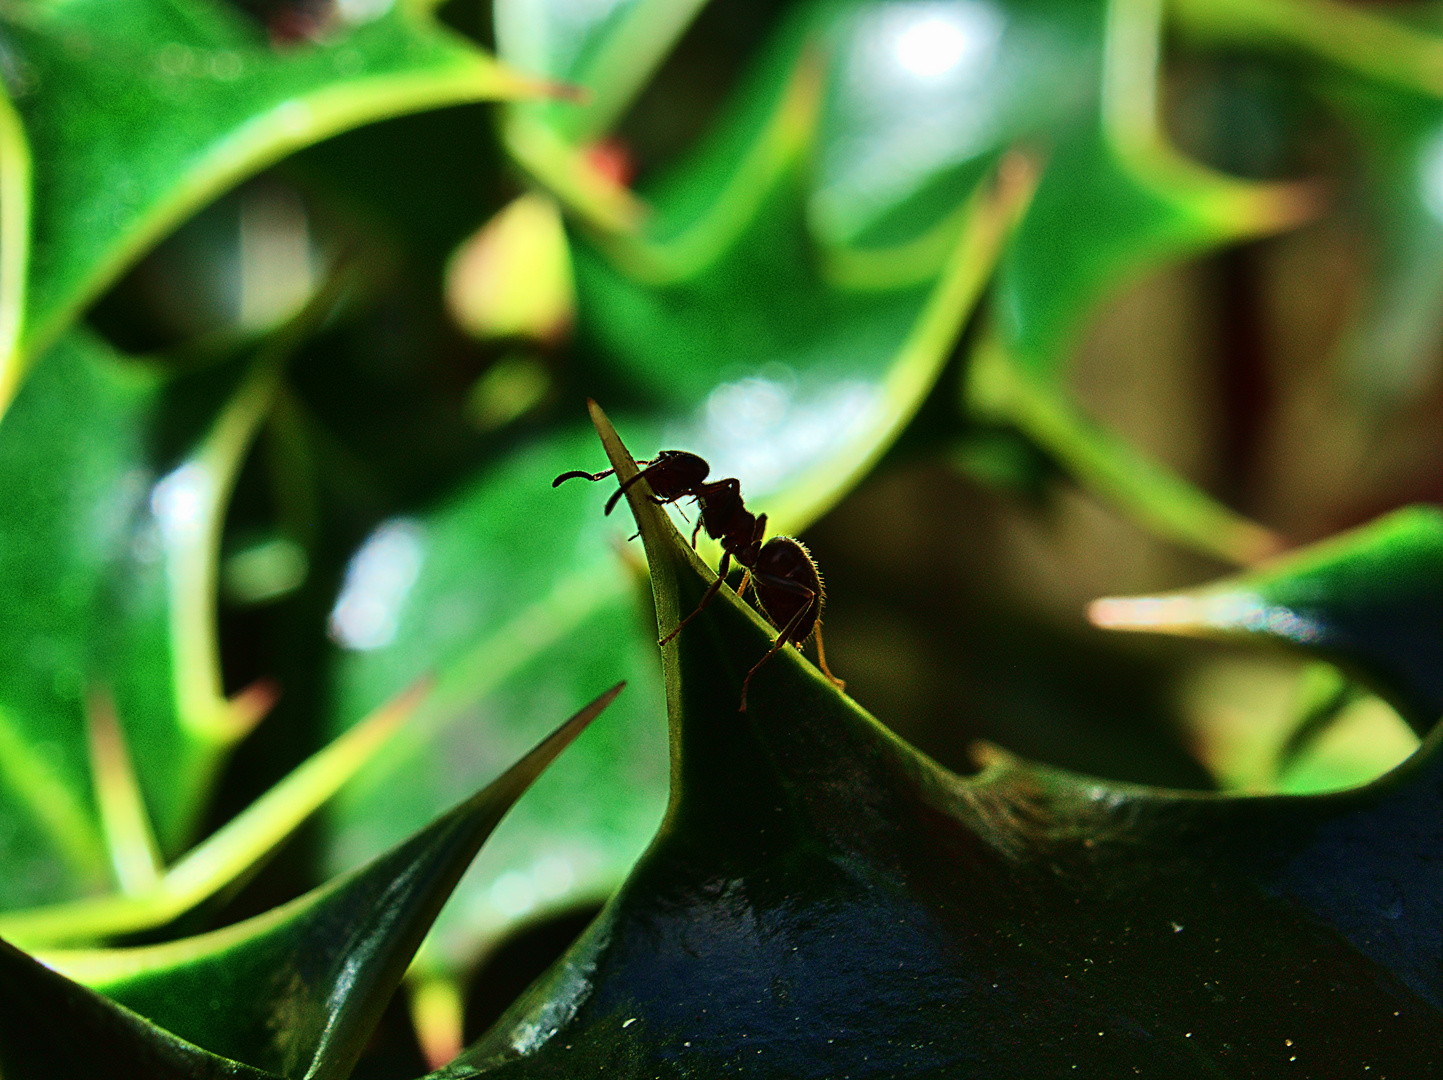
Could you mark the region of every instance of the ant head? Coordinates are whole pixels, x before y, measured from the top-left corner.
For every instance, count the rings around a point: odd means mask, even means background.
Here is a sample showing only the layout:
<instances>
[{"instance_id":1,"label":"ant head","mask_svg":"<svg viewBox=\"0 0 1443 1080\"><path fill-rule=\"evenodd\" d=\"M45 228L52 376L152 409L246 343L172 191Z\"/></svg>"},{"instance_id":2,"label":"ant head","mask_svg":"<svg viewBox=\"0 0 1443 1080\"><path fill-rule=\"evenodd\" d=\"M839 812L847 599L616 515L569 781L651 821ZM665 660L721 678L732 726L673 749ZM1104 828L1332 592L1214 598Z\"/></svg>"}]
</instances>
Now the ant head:
<instances>
[{"instance_id":1,"label":"ant head","mask_svg":"<svg viewBox=\"0 0 1443 1080\"><path fill-rule=\"evenodd\" d=\"M704 481L710 472L709 462L697 455L686 451L663 450L645 467L644 471L653 490L660 494L664 491L678 493L689 492Z\"/></svg>"},{"instance_id":2,"label":"ant head","mask_svg":"<svg viewBox=\"0 0 1443 1080\"><path fill-rule=\"evenodd\" d=\"M605 513L609 515L627 489L639 480L645 479L658 503L670 503L694 493L697 486L703 482L710 469L709 464L699 456L685 451L662 450L653 460L637 463L643 467L622 484L606 503Z\"/></svg>"}]
</instances>

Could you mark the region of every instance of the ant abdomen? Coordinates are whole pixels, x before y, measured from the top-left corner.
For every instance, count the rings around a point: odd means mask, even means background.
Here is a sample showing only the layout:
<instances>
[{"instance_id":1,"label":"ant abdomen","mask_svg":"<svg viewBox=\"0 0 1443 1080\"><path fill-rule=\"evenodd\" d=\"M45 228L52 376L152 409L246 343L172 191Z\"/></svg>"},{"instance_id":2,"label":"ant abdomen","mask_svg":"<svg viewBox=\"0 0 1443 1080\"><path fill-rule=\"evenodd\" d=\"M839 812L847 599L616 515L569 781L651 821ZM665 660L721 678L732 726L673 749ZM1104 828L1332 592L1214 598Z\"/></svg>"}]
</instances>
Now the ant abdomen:
<instances>
[{"instance_id":1,"label":"ant abdomen","mask_svg":"<svg viewBox=\"0 0 1443 1080\"><path fill-rule=\"evenodd\" d=\"M786 632L789 639L800 646L811 636L821 616L825 599L823 582L815 561L802 543L792 537L776 536L765 542L751 568L753 587L760 607L775 627Z\"/></svg>"}]
</instances>

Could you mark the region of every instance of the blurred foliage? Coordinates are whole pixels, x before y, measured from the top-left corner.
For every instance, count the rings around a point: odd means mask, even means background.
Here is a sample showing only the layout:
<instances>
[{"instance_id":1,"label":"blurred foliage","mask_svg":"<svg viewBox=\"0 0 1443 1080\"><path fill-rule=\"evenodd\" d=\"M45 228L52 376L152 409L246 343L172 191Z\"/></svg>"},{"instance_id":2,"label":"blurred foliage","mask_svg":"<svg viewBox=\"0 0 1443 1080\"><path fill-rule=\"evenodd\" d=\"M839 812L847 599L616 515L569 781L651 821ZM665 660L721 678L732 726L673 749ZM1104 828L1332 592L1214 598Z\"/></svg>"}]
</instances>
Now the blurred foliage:
<instances>
[{"instance_id":1,"label":"blurred foliage","mask_svg":"<svg viewBox=\"0 0 1443 1080\"><path fill-rule=\"evenodd\" d=\"M1294 0L379 0L73 0L0 3L0 806L0 1067L7 1080L63 1075L391 1077L491 1075L1013 1075L1151 1064L1171 1075L1256 1075L1295 1061L1319 1076L1345 1059L1397 1076L1437 1069L1436 741L1443 591L1443 302L1443 7ZM650 568L597 487L552 478L607 467L582 404L602 401L633 450L700 453L778 533L802 532L827 579L827 644L849 702L787 648L761 670L753 712L732 712L764 627L728 590L659 659L653 642L699 598L705 577L660 510L631 489ZM624 678L627 689L585 733L599 693ZM603 420L612 465L635 468ZM1290 990L1304 971L1329 994Z\"/></svg>"}]
</instances>

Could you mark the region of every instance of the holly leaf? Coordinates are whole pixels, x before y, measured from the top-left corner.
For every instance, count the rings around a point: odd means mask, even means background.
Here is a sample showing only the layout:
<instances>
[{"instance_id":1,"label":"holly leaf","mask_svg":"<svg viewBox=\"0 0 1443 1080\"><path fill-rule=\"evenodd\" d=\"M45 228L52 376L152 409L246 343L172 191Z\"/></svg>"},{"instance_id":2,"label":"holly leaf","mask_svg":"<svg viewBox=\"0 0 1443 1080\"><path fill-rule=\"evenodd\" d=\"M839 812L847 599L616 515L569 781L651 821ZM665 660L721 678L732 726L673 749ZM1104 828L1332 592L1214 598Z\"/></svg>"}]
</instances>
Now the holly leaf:
<instances>
[{"instance_id":1,"label":"holly leaf","mask_svg":"<svg viewBox=\"0 0 1443 1080\"><path fill-rule=\"evenodd\" d=\"M795 367L820 348L846 366L895 335L946 262L970 198L1007 146L1026 139L1046 149L1046 168L1035 197L998 266L996 319L978 341L964 396L972 423L1015 426L1084 483L1161 533L1228 560L1249 562L1280 549L1279 537L1234 513L1117 437L1096 429L1070 401L1062 382L1064 363L1083 318L1122 280L1178 258L1291 227L1316 212L1317 196L1305 185L1253 183L1218 174L1179 155L1162 136L1156 101L1162 8L1145 0L1113 4L898 9L893 5L857 4L805 7L779 29L731 109L684 164L640 189L648 214L627 226L582 231L575 252L581 333L607 363L663 401L695 398L712 365L746 371L763 361Z\"/></svg>"},{"instance_id":2,"label":"holly leaf","mask_svg":"<svg viewBox=\"0 0 1443 1080\"><path fill-rule=\"evenodd\" d=\"M1407 399L1432 377L1439 338L1437 316L1443 309L1443 289L1435 285L1443 260L1443 104L1436 99L1356 81L1329 80L1321 90L1340 109L1349 127L1359 138L1364 185L1358 195L1375 241L1364 297L1340 344L1338 362L1374 407Z\"/></svg>"},{"instance_id":3,"label":"holly leaf","mask_svg":"<svg viewBox=\"0 0 1443 1080\"><path fill-rule=\"evenodd\" d=\"M1437 508L1420 506L1401 510L1358 528L1298 550L1243 575L1194 589L1153 597L1106 598L1095 601L1089 610L1093 623L1105 627L1267 643L1315 655L1339 665L1392 704L1420 735L1427 734L1443 710L1443 637L1437 612L1443 603L1443 515Z\"/></svg>"},{"instance_id":4,"label":"holly leaf","mask_svg":"<svg viewBox=\"0 0 1443 1080\"><path fill-rule=\"evenodd\" d=\"M424 681L386 704L301 764L223 826L171 864L162 868L157 857L149 866L149 875L128 880L120 870L124 851L110 822L106 821L106 839L121 888L114 892L0 914L0 937L28 948L86 943L164 927L212 899L234 893L307 818L384 746L425 695ZM137 825L149 838L149 824L139 787L132 775L107 776L97 767L96 791L117 784L126 789L141 820Z\"/></svg>"},{"instance_id":5,"label":"holly leaf","mask_svg":"<svg viewBox=\"0 0 1443 1080\"><path fill-rule=\"evenodd\" d=\"M1245 42L1252 48L1267 44L1296 55L1301 54L1396 88L1437 97L1443 95L1443 81L1439 65L1443 57L1443 41L1428 22L1437 22L1429 8L1397 7L1385 14L1335 0L1181 0L1172 7L1180 27L1190 36L1203 41Z\"/></svg>"},{"instance_id":6,"label":"holly leaf","mask_svg":"<svg viewBox=\"0 0 1443 1080\"><path fill-rule=\"evenodd\" d=\"M0 995L6 1006L0 1013L0 1069L13 1080L42 1080L58 1076L107 1076L122 1080L280 1080L275 1076L215 1056L178 1038L124 1008L46 968L7 943L0 940Z\"/></svg>"},{"instance_id":7,"label":"holly leaf","mask_svg":"<svg viewBox=\"0 0 1443 1080\"><path fill-rule=\"evenodd\" d=\"M412 0L339 20L322 41L281 47L270 44L261 29L229 6L208 0L82 0L76 3L8 7L3 19L12 91L33 159L29 281L17 350L0 357L0 407L9 404L30 361L52 343L85 305L161 235L227 187L303 146L374 120L437 106L541 92L429 18L430 3ZM29 195L16 185L7 185L6 195Z\"/></svg>"},{"instance_id":8,"label":"holly leaf","mask_svg":"<svg viewBox=\"0 0 1443 1080\"><path fill-rule=\"evenodd\" d=\"M479 1043L434 1076L711 1075L740 1068L755 1076L1029 1077L1115 1071L1120 1063L1167 1076L1248 1075L1307 1068L1415 1076L1436 1067L1443 1050L1436 1028L1443 984L1424 944L1438 934L1438 869L1431 855L1439 827L1437 739L1382 783L1336 796L1248 799L1116 785L1026 763L996 749L981 750L982 772L959 778L911 749L842 695L791 646L762 663L775 631L726 587L664 650L676 787L658 838L596 923ZM712 576L638 483L629 497L648 549L660 626L670 627L696 607ZM600 417L606 447L623 480L636 468ZM742 680L754 670L745 713L737 711Z\"/></svg>"},{"instance_id":9,"label":"holly leaf","mask_svg":"<svg viewBox=\"0 0 1443 1080\"><path fill-rule=\"evenodd\" d=\"M985 329L969 358L964 400L974 422L984 433L1002 424L1021 434L1034 453L1022 461L1022 483L1037 487L1044 478L1037 458L1066 472L1073 480L1154 533L1229 563L1252 564L1283 549L1284 541L1277 533L1229 509L1176 472L1085 414L1060 384L1029 372L997 332ZM964 436L975 437L975 430L967 430Z\"/></svg>"},{"instance_id":10,"label":"holly leaf","mask_svg":"<svg viewBox=\"0 0 1443 1080\"><path fill-rule=\"evenodd\" d=\"M498 55L517 70L586 89L582 107L549 108L542 104L520 107L532 123L543 123L575 145L596 138L612 126L701 8L706 0L627 0L586 8L554 2L529 3L524 0L502 0L493 6Z\"/></svg>"},{"instance_id":11,"label":"holly leaf","mask_svg":"<svg viewBox=\"0 0 1443 1080\"><path fill-rule=\"evenodd\" d=\"M423 671L436 672L434 697L388 752L342 793L329 817L328 867L338 873L383 850L537 735L537 725L562 702L575 701L604 674L625 673L634 690L605 731L592 732L536 789L489 846L460 890L465 899L444 913L423 962L456 970L524 920L603 900L646 845L666 800L665 748L651 622L636 598L636 575L623 556L626 531L600 512L601 494L578 482L553 490L551 479L596 457L588 431L574 429L533 444L493 466L431 513L385 522L354 556L330 623L340 647L333 730L340 731ZM1023 171L980 193L946 270L886 352L875 344L840 371L832 356L813 353L797 360L798 388L760 376L701 384L687 409L666 409L636 419L629 429L649 446L686 446L707 454L719 475L735 474L782 528L796 528L828 507L893 439L934 381L1028 188ZM729 397L743 410L749 400L773 409L768 427L741 432L716 423L703 403ZM602 784L613 797L588 804L583 795Z\"/></svg>"},{"instance_id":12,"label":"holly leaf","mask_svg":"<svg viewBox=\"0 0 1443 1080\"><path fill-rule=\"evenodd\" d=\"M498 822L537 777L622 690L618 685L581 710L481 791L372 863L267 913L209 934L145 948L46 954L45 963L92 986L170 1032L215 1052L284 1075L328 1080L349 1075L420 942L466 868Z\"/></svg>"},{"instance_id":13,"label":"holly leaf","mask_svg":"<svg viewBox=\"0 0 1443 1080\"><path fill-rule=\"evenodd\" d=\"M1291 228L1316 213L1317 197L1305 184L1244 182L1203 167L1173 150L1162 132L1156 100L1163 6L1146 0L1110 4L1099 42L1103 49L1098 96L1051 145L1052 156L1027 215L999 266L994 322L976 345L965 389L966 406L979 420L1011 423L1053 456L1074 478L1162 535L1229 562L1250 563L1280 550L1281 540L1269 531L1227 509L1199 489L1086 418L1069 399L1064 380L1066 362L1083 318L1107 294L1153 267L1243 240Z\"/></svg>"},{"instance_id":14,"label":"holly leaf","mask_svg":"<svg viewBox=\"0 0 1443 1080\"><path fill-rule=\"evenodd\" d=\"M170 377L155 365L122 358L93 336L74 331L55 346L0 428L0 581L11 601L0 618L0 804L8 865L29 868L0 884L0 909L31 908L101 893L112 880L139 894L158 884L158 860L185 850L220 761L269 707L275 691L263 683L227 700L221 682L215 620L217 566L224 510L238 469L274 394L281 362L292 344L329 305L322 297L255 352L191 377Z\"/></svg>"}]
</instances>

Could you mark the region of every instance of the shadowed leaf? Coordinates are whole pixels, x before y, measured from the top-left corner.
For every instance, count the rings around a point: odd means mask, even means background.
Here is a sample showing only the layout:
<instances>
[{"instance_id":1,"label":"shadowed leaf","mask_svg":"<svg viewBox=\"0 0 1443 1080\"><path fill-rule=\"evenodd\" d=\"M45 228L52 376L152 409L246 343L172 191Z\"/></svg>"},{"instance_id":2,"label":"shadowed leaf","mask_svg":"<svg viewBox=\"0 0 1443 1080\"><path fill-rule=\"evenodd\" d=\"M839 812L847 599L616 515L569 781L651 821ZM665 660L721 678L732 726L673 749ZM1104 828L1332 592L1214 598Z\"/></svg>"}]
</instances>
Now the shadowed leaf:
<instances>
[{"instance_id":1,"label":"shadowed leaf","mask_svg":"<svg viewBox=\"0 0 1443 1080\"><path fill-rule=\"evenodd\" d=\"M55 1080L59 1077L105 1077L117 1080L280 1080L276 1076L215 1056L179 1039L120 1006L46 968L8 944L0 940L0 1071L9 1080Z\"/></svg>"},{"instance_id":2,"label":"shadowed leaf","mask_svg":"<svg viewBox=\"0 0 1443 1080\"><path fill-rule=\"evenodd\" d=\"M392 700L312 756L236 816L164 871L151 887L126 894L113 894L0 914L0 935L29 947L52 946L119 936L164 926L213 897L234 891L324 802L387 744L397 728L424 698L424 682Z\"/></svg>"}]
</instances>

